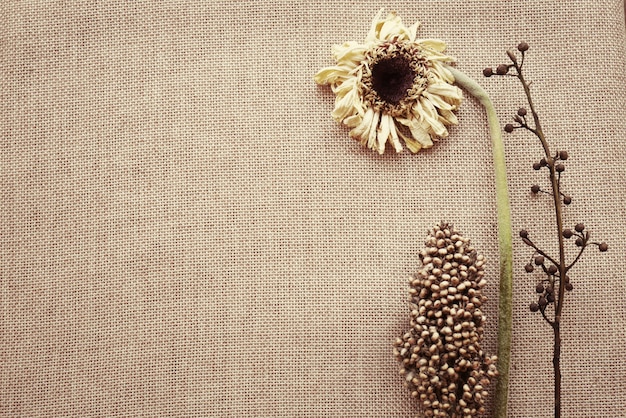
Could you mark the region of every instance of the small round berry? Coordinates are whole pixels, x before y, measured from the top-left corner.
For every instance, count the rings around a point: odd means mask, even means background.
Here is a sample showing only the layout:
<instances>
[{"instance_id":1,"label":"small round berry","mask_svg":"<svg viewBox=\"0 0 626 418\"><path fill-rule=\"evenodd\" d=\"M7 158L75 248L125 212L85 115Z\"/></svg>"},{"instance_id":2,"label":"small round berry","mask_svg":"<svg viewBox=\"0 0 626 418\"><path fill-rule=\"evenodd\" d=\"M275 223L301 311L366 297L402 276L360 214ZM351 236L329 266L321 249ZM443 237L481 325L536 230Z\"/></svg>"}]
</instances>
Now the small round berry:
<instances>
[{"instance_id":1,"label":"small round berry","mask_svg":"<svg viewBox=\"0 0 626 418\"><path fill-rule=\"evenodd\" d=\"M483 75L486 77L491 77L493 74L493 69L491 68L485 68L483 71Z\"/></svg>"},{"instance_id":2,"label":"small round berry","mask_svg":"<svg viewBox=\"0 0 626 418\"><path fill-rule=\"evenodd\" d=\"M547 160L544 158L543 157L540 161L540 164L545 167L546 166L548 165Z\"/></svg>"},{"instance_id":3,"label":"small round berry","mask_svg":"<svg viewBox=\"0 0 626 418\"><path fill-rule=\"evenodd\" d=\"M603 242L601 243L600 243L598 247L601 252L606 252L608 250L608 246L607 243Z\"/></svg>"},{"instance_id":4,"label":"small round berry","mask_svg":"<svg viewBox=\"0 0 626 418\"><path fill-rule=\"evenodd\" d=\"M580 223L579 222L576 226L575 224L575 230L580 233L583 232L583 231L585 228L584 224Z\"/></svg>"},{"instance_id":5,"label":"small round berry","mask_svg":"<svg viewBox=\"0 0 626 418\"><path fill-rule=\"evenodd\" d=\"M547 306L548 302L544 296L540 296L538 300L538 303L540 307L545 308Z\"/></svg>"},{"instance_id":6,"label":"small round berry","mask_svg":"<svg viewBox=\"0 0 626 418\"><path fill-rule=\"evenodd\" d=\"M530 311L533 312L537 312L539 309L539 304L535 302L534 302L530 304Z\"/></svg>"},{"instance_id":7,"label":"small round berry","mask_svg":"<svg viewBox=\"0 0 626 418\"><path fill-rule=\"evenodd\" d=\"M522 238L528 238L528 234L529 235L527 231L526 230L522 230L519 232L519 236Z\"/></svg>"},{"instance_id":8,"label":"small round berry","mask_svg":"<svg viewBox=\"0 0 626 418\"><path fill-rule=\"evenodd\" d=\"M524 52L528 50L529 48L529 46L527 42L526 42L523 41L518 44L517 48L520 52Z\"/></svg>"},{"instance_id":9,"label":"small round berry","mask_svg":"<svg viewBox=\"0 0 626 418\"><path fill-rule=\"evenodd\" d=\"M567 239L571 238L573 235L573 233L571 229L564 229L562 233L563 237Z\"/></svg>"},{"instance_id":10,"label":"small round berry","mask_svg":"<svg viewBox=\"0 0 626 418\"><path fill-rule=\"evenodd\" d=\"M545 288L542 283L538 283L536 287L536 293L540 294L544 292L545 290Z\"/></svg>"},{"instance_id":11,"label":"small round berry","mask_svg":"<svg viewBox=\"0 0 626 418\"><path fill-rule=\"evenodd\" d=\"M506 124L504 128L505 132L509 133L514 132L512 131L516 128L511 124Z\"/></svg>"},{"instance_id":12,"label":"small round berry","mask_svg":"<svg viewBox=\"0 0 626 418\"><path fill-rule=\"evenodd\" d=\"M565 289L568 291L572 291L573 289L573 285L570 283L566 283L565 285Z\"/></svg>"},{"instance_id":13,"label":"small round berry","mask_svg":"<svg viewBox=\"0 0 626 418\"><path fill-rule=\"evenodd\" d=\"M542 167L540 163L539 162L535 162L533 165L533 169L536 170L540 170Z\"/></svg>"},{"instance_id":14,"label":"small round berry","mask_svg":"<svg viewBox=\"0 0 626 418\"><path fill-rule=\"evenodd\" d=\"M540 190L540 186L535 184L536 185L531 186L531 191L534 195L535 194L539 193L541 189Z\"/></svg>"},{"instance_id":15,"label":"small round berry","mask_svg":"<svg viewBox=\"0 0 626 418\"><path fill-rule=\"evenodd\" d=\"M536 265L540 265L544 264L545 259L544 258L542 255L538 255L534 257L534 262Z\"/></svg>"},{"instance_id":16,"label":"small round berry","mask_svg":"<svg viewBox=\"0 0 626 418\"><path fill-rule=\"evenodd\" d=\"M529 263L530 264L526 264L524 268L527 273L532 273L534 271L534 267L533 265Z\"/></svg>"},{"instance_id":17,"label":"small round berry","mask_svg":"<svg viewBox=\"0 0 626 418\"><path fill-rule=\"evenodd\" d=\"M556 266L554 265L550 265L547 270L548 273L552 275L556 274L558 270Z\"/></svg>"},{"instance_id":18,"label":"small round berry","mask_svg":"<svg viewBox=\"0 0 626 418\"><path fill-rule=\"evenodd\" d=\"M575 242L576 246L581 247L584 245L584 242L582 238L577 238Z\"/></svg>"},{"instance_id":19,"label":"small round berry","mask_svg":"<svg viewBox=\"0 0 626 418\"><path fill-rule=\"evenodd\" d=\"M571 204L572 200L573 199L569 196L564 196L563 198L563 202L566 206L567 205Z\"/></svg>"},{"instance_id":20,"label":"small round berry","mask_svg":"<svg viewBox=\"0 0 626 418\"><path fill-rule=\"evenodd\" d=\"M504 75L508 73L509 69L509 66L505 64L501 64L497 66L496 70L496 74L500 75Z\"/></svg>"},{"instance_id":21,"label":"small round berry","mask_svg":"<svg viewBox=\"0 0 626 418\"><path fill-rule=\"evenodd\" d=\"M555 165L555 170L560 173L564 171L565 169L565 168L564 164L560 163L559 163Z\"/></svg>"},{"instance_id":22,"label":"small round berry","mask_svg":"<svg viewBox=\"0 0 626 418\"><path fill-rule=\"evenodd\" d=\"M522 117L527 115L527 111L524 107L518 109L517 114Z\"/></svg>"},{"instance_id":23,"label":"small round berry","mask_svg":"<svg viewBox=\"0 0 626 418\"><path fill-rule=\"evenodd\" d=\"M555 297L554 296L552 293L548 293L546 297L547 301L547 302L552 303L555 301Z\"/></svg>"},{"instance_id":24,"label":"small round berry","mask_svg":"<svg viewBox=\"0 0 626 418\"><path fill-rule=\"evenodd\" d=\"M562 160L567 160L569 156L567 151L560 151L559 154L559 158Z\"/></svg>"}]
</instances>

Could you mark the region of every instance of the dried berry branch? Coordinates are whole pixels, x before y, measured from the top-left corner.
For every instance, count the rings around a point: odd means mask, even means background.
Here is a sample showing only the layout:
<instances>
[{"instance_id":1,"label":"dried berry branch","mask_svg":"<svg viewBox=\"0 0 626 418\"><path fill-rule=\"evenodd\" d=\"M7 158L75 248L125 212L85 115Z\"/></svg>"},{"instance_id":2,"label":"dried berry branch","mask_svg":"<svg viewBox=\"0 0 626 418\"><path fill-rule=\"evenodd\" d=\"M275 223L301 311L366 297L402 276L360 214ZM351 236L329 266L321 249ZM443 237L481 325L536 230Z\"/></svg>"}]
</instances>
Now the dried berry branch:
<instances>
[{"instance_id":1,"label":"dried berry branch","mask_svg":"<svg viewBox=\"0 0 626 418\"><path fill-rule=\"evenodd\" d=\"M554 417L561 417L561 371L560 367L561 341L561 319L566 293L574 289L567 272L578 262L584 251L590 245L596 245L602 253L607 251L609 246L605 243L590 242L590 234L582 223L576 224L573 231L569 228L564 228L563 207L571 204L572 198L561 191L561 177L565 169L565 162L570 157L566 150L552 153L541 125L540 120L531 96L530 83L525 78L522 70L525 57L530 46L524 41L517 46L517 52L512 50L506 52L512 64L499 64L494 72L492 68L487 68L482 72L486 78L495 75L517 77L522 84L532 118L532 123L528 119L528 110L521 107L513 118L514 123L507 124L504 128L505 132L511 133L518 129L526 129L538 138L546 156L532 165L534 170L548 169L551 191L546 191L536 184L531 187L531 193L535 194L544 193L552 196L555 214L557 236L559 252L558 257L553 257L533 243L526 230L520 231L520 236L524 243L534 249L533 261L524 266L527 273L532 273L536 266L540 267L545 276L536 286L538 300L530 305L531 312L540 312L544 320L552 327L554 339L553 352L554 386ZM575 244L579 249L578 255L567 265L564 242L576 236ZM517 60L520 53L522 58Z\"/></svg>"}]
</instances>

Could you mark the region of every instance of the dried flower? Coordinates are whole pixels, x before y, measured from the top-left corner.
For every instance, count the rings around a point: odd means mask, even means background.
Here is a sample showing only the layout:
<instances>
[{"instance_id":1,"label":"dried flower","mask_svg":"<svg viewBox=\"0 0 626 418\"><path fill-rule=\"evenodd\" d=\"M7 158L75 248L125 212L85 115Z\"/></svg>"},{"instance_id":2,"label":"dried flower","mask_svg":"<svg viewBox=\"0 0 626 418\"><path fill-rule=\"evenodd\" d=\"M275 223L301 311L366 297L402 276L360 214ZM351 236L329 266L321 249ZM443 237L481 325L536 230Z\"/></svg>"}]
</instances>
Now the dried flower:
<instances>
[{"instance_id":1,"label":"dried flower","mask_svg":"<svg viewBox=\"0 0 626 418\"><path fill-rule=\"evenodd\" d=\"M425 417L473 417L485 412L485 400L488 395L487 388L493 378L497 376L495 356L487 356L481 348L485 318L480 308L487 298L481 292L487 281L484 277L484 257L478 254L467 239L463 237L449 224L441 223L432 230L425 243L426 247L421 252L422 267L410 281L410 329L395 341L394 355L402 365L399 373L404 377L413 397L419 399Z\"/></svg>"},{"instance_id":2,"label":"dried flower","mask_svg":"<svg viewBox=\"0 0 626 418\"><path fill-rule=\"evenodd\" d=\"M462 94L461 89L453 85L454 77L444 64L454 60L443 53L447 45L442 40L424 39L415 39L419 22L407 28L395 13L390 13L385 19L381 19L382 9L374 19L364 44L352 41L333 46L332 53L337 65L321 69L313 79L319 84L329 84L336 95L335 107L332 113L333 119L351 128L350 136L358 140L361 144L382 154L389 141L397 153L402 151L401 138L411 152L417 152L422 148L431 148L435 139L448 137L446 125L457 124L457 119L453 112L461 104Z\"/></svg>"}]
</instances>

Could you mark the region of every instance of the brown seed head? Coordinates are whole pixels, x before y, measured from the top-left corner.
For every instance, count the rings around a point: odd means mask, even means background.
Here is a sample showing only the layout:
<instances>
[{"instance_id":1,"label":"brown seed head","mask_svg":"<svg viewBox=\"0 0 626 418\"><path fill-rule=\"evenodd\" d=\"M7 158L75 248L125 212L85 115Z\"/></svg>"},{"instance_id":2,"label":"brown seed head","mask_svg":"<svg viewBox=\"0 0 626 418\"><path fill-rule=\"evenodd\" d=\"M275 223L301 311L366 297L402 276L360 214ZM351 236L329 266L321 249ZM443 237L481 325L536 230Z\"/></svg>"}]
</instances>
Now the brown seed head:
<instances>
[{"instance_id":1,"label":"brown seed head","mask_svg":"<svg viewBox=\"0 0 626 418\"><path fill-rule=\"evenodd\" d=\"M441 223L432 230L426 240L425 247L420 253L422 267L409 282L410 329L394 343L394 355L401 364L400 372L413 397L420 401L425 416L457 417L470 415L484 409L485 399L488 394L484 389L493 377L497 376L496 357L486 357L481 348L485 319L480 307L486 299L481 290L488 283L484 277L484 257L476 252L468 240L464 238L449 224Z\"/></svg>"}]
</instances>

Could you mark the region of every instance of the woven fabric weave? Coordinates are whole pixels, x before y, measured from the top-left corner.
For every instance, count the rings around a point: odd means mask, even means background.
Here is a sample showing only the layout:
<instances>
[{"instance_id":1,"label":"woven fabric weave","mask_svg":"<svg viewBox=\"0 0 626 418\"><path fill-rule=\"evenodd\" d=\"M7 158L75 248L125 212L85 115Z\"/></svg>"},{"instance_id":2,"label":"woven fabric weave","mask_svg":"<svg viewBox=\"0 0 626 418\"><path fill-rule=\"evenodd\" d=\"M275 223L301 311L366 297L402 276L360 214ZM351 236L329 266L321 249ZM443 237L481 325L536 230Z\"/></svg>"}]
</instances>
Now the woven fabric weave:
<instances>
[{"instance_id":1,"label":"woven fabric weave","mask_svg":"<svg viewBox=\"0 0 626 418\"><path fill-rule=\"evenodd\" d=\"M330 89L313 84L313 73L331 64L330 45L364 38L381 3L370 1L275 0L118 2L6 1L0 6L2 45L2 165L0 350L2 354L0 415L6 417L64 416L297 417L410 417L417 411L398 374L391 343L408 324L407 277L419 268L418 253L429 229L441 220L452 222L488 260L486 351L495 352L497 305L497 253L495 203L490 144L483 109L470 98L465 99L449 138L418 154L377 154L361 147L330 116L334 99ZM526 69L548 138L554 149L566 149L570 155L562 182L574 201L566 210L566 224L586 223L595 238L609 243L609 253L586 253L571 275L575 288L567 298L563 320L563 415L567 417L626 417L626 378L621 353L626 344L625 263L626 237L626 37L623 0L551 1L397 1L392 5L406 23L422 21L419 37L445 39L459 69L477 79L491 95L503 123L524 103L521 87L513 78L482 79L482 68L506 62L505 50L524 40L530 44ZM527 306L534 300L535 278L522 272L531 250L515 240L514 329L509 417L552 417L551 331ZM549 198L530 196L529 185L547 180L531 168L542 152L538 140L521 132L505 136L514 229L527 228L539 244L553 250L556 233Z\"/></svg>"}]
</instances>

